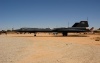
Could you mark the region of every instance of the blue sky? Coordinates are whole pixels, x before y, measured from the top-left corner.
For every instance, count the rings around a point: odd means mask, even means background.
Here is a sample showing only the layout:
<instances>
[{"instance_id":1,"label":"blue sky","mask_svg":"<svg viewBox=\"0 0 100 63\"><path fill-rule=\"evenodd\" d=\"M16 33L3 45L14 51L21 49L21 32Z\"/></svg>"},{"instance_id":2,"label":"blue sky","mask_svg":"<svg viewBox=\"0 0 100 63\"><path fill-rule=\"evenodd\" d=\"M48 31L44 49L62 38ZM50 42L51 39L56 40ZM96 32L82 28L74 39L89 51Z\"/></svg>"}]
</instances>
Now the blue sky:
<instances>
[{"instance_id":1,"label":"blue sky","mask_svg":"<svg viewBox=\"0 0 100 63\"><path fill-rule=\"evenodd\" d=\"M35 28L33 27L40 28L44 28L51 27L49 28L62 27L68 27L68 21L69 23L70 28L75 22L78 22L82 20L87 20L87 16L88 18L88 19L90 27L100 28L100 0L0 0L0 30L3 29L13 29L11 28L17 29L23 27L30 27Z\"/></svg>"}]
</instances>

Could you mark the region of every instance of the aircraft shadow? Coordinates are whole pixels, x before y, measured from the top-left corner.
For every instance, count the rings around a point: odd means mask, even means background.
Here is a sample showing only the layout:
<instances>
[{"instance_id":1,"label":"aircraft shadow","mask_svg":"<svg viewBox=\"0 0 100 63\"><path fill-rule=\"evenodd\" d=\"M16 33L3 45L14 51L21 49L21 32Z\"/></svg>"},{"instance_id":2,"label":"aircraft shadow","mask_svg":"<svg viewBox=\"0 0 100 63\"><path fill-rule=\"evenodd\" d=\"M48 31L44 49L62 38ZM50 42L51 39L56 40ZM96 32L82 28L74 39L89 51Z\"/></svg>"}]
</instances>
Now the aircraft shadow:
<instances>
[{"instance_id":1,"label":"aircraft shadow","mask_svg":"<svg viewBox=\"0 0 100 63\"><path fill-rule=\"evenodd\" d=\"M62 36L58 35L60 36L11 36L14 37L88 37L90 36L82 35L72 35L64 36L60 35Z\"/></svg>"},{"instance_id":2,"label":"aircraft shadow","mask_svg":"<svg viewBox=\"0 0 100 63\"><path fill-rule=\"evenodd\" d=\"M82 35L69 35L66 37L88 37L90 36Z\"/></svg>"}]
</instances>

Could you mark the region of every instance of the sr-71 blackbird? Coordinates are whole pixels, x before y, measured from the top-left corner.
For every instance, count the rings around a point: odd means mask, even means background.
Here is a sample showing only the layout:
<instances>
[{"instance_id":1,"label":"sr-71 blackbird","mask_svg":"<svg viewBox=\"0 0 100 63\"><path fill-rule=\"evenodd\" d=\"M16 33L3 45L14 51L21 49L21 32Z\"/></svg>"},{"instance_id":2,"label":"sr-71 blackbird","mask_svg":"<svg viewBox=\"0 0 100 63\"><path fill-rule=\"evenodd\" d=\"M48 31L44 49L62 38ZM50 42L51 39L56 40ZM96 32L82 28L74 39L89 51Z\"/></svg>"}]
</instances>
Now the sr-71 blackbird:
<instances>
[{"instance_id":1,"label":"sr-71 blackbird","mask_svg":"<svg viewBox=\"0 0 100 63\"><path fill-rule=\"evenodd\" d=\"M45 32L50 33L51 32L62 33L63 36L67 36L69 32L70 33L75 33L86 32L90 32L90 30L86 28L89 27L88 22L89 21L81 21L77 23L75 23L72 27L64 28L52 28L54 29L46 28L22 28L15 30L14 31L22 33L28 33L26 32L30 33L34 33L34 36L36 36L36 33L39 32ZM91 30L92 30L92 29L91 28Z\"/></svg>"}]
</instances>

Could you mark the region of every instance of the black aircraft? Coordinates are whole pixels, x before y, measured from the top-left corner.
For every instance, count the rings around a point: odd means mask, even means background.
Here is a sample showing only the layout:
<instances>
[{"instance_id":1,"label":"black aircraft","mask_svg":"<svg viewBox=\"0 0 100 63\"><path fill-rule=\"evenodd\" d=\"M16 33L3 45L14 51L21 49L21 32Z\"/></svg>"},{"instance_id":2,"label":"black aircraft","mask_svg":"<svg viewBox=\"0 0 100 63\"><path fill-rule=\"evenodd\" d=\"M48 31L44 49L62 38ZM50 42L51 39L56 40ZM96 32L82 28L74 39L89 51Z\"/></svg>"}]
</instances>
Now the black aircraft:
<instances>
[{"instance_id":1,"label":"black aircraft","mask_svg":"<svg viewBox=\"0 0 100 63\"><path fill-rule=\"evenodd\" d=\"M39 32L51 32L62 33L63 36L67 36L69 32L70 33L75 33L86 32L90 32L90 30L86 28L89 27L88 22L89 21L81 21L76 23L71 27L65 28L52 28L54 29L46 28L21 28L13 31L15 31L21 33L34 33L34 36L36 36L36 33Z\"/></svg>"}]
</instances>

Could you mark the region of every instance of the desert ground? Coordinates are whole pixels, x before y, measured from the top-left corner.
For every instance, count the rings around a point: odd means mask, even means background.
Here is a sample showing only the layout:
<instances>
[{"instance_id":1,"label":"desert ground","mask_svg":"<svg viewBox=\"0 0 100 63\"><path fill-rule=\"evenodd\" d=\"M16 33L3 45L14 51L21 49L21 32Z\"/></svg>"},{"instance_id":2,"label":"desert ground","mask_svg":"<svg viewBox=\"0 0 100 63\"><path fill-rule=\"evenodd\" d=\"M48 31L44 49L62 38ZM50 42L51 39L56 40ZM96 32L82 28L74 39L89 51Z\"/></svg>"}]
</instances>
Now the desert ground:
<instances>
[{"instance_id":1,"label":"desert ground","mask_svg":"<svg viewBox=\"0 0 100 63\"><path fill-rule=\"evenodd\" d=\"M4 34L0 35L0 63L100 63L100 34L90 34L86 35L82 34L70 34L66 37L62 37L61 34L60 34L56 36L55 36L51 34L50 35L46 33L47 34L43 33L39 33L35 38L33 35L34 34L10 34L6 35Z\"/></svg>"}]
</instances>

